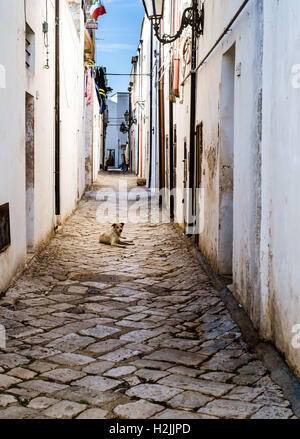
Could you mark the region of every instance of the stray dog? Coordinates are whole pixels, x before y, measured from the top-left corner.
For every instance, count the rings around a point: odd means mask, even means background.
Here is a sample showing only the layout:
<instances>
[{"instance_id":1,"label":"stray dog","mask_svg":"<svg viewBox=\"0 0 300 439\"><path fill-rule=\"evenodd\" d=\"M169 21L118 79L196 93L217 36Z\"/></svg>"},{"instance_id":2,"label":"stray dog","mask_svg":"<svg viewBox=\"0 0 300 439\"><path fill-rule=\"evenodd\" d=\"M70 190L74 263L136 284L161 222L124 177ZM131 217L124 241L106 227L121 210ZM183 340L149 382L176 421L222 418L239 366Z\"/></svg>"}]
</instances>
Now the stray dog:
<instances>
[{"instance_id":1,"label":"stray dog","mask_svg":"<svg viewBox=\"0 0 300 439\"><path fill-rule=\"evenodd\" d=\"M114 247L126 248L126 245L133 245L135 244L131 241L121 241L121 236L125 224L123 223L112 224L112 231L109 233L103 233L100 235L99 242L103 244L110 245ZM126 239L125 236L124 239Z\"/></svg>"}]
</instances>

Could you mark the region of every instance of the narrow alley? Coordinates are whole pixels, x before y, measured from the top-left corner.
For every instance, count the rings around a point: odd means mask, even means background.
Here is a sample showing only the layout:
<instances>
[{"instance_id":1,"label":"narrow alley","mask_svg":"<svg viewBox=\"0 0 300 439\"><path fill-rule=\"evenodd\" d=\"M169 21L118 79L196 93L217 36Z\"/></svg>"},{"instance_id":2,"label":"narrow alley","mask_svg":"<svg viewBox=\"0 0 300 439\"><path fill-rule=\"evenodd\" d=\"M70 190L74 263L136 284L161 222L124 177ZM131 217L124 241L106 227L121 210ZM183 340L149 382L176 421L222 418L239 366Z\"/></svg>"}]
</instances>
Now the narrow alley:
<instances>
[{"instance_id":1,"label":"narrow alley","mask_svg":"<svg viewBox=\"0 0 300 439\"><path fill-rule=\"evenodd\" d=\"M300 420L300 204L299 115L300 109L300 0L0 0L0 419L52 420L65 419L99 419L100 433L106 438L119 437L119 425L183 426L186 418L190 432L178 432L194 438L206 419L223 430L223 420ZM158 436L154 430L144 428L143 432L123 431L129 438ZM158 435L181 436L172 430Z\"/></svg>"},{"instance_id":2,"label":"narrow alley","mask_svg":"<svg viewBox=\"0 0 300 439\"><path fill-rule=\"evenodd\" d=\"M0 323L7 329L7 348L0 351L0 418L26 418L135 419L148 418L159 419L274 418L287 419L296 417L278 385L271 380L270 373L242 339L239 328L234 322L212 283L188 249L185 239L179 235L172 224L153 223L126 224L124 234L136 243L124 249L98 244L100 233L106 228L106 224L100 224L97 212L103 201L99 201L109 186L118 188L119 180L138 193L141 189L135 187L136 177L101 173L93 188L85 195L74 215L70 217L43 251L35 256L0 301Z\"/></svg>"}]
</instances>

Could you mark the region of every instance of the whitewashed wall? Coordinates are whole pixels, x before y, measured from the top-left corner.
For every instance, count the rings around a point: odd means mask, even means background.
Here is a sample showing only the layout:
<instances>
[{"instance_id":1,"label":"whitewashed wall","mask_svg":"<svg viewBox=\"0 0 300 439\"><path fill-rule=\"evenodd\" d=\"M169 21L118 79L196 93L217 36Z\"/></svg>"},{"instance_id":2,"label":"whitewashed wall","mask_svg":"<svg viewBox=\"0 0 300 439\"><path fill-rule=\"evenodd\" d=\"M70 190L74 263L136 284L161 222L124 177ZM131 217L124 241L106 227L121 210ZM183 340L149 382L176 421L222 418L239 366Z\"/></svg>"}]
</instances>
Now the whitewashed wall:
<instances>
[{"instance_id":1,"label":"whitewashed wall","mask_svg":"<svg viewBox=\"0 0 300 439\"><path fill-rule=\"evenodd\" d=\"M197 69L196 102L196 126L203 122L203 138L202 187L204 191L204 229L200 236L199 245L201 250L216 271L224 274L232 255L233 294L246 310L263 339L273 342L284 355L296 374L300 377L300 350L297 344L300 324L299 275L298 263L299 257L298 226L300 222L300 210L297 201L300 188L299 177L300 169L299 150L300 63L299 32L300 5L298 0L250 0L243 11L202 66ZM178 191L175 213L176 221L184 228L184 207L182 200L184 173L184 145L186 141L188 160L190 137L190 78L186 78L180 90L180 97L174 106L174 123L177 127L177 187ZM197 64L205 57L243 3L243 0L205 0L205 18L204 35L198 39ZM169 79L167 74L164 83L165 125L168 121ZM165 31L169 31L170 0L166 4ZM183 60L181 56L181 83L191 67L189 65L183 73ZM167 45L163 50L162 60L167 63ZM182 11L191 2L182 0L181 4ZM188 29L182 36L182 44L189 35ZM232 211L231 234L228 218ZM155 146L158 152L158 138ZM227 122L232 118L232 126ZM168 125L164 132L168 135ZM230 190L233 194L230 200Z\"/></svg>"},{"instance_id":2,"label":"whitewashed wall","mask_svg":"<svg viewBox=\"0 0 300 439\"><path fill-rule=\"evenodd\" d=\"M26 198L25 159L26 155L25 130L25 97L26 93L32 97L34 105L34 190L32 194L34 222L31 227L33 231L33 250L38 250L39 246L49 238L56 223L54 200L55 104L55 39L54 0L48 0L49 46L49 69L45 69L46 57L42 24L46 19L46 3L39 0L26 0L26 12L23 1L11 0L9 4L5 1L0 1L0 173L0 205L10 202L11 238L11 245L5 252L0 254L0 291L5 289L18 268L25 262L27 252L26 243ZM62 87L61 100L61 191L62 221L73 211L85 188L84 175L83 125L83 13L79 13L81 27L78 34L78 13L75 26L67 0L61 2L61 83ZM35 59L33 71L29 72L25 67L25 17L28 24L35 33Z\"/></svg>"},{"instance_id":3,"label":"whitewashed wall","mask_svg":"<svg viewBox=\"0 0 300 439\"><path fill-rule=\"evenodd\" d=\"M0 291L4 290L19 265L23 262L26 249L25 189L25 151L24 147L25 131L25 102L24 98L25 82L24 53L24 14L23 5L17 0L11 0L9 9L5 1L0 2L0 62L2 74L0 92L0 175L1 182L0 187L0 204L10 203L11 238L12 244L6 252L0 254ZM18 72L18 82L16 78L16 72Z\"/></svg>"},{"instance_id":4,"label":"whitewashed wall","mask_svg":"<svg viewBox=\"0 0 300 439\"><path fill-rule=\"evenodd\" d=\"M100 168L100 163L102 163L103 139L103 125L102 127L103 116L99 112L99 103L95 86L93 79L92 84L92 100L88 94L84 101L84 122L85 120L84 129L85 155L85 170L81 171L85 173L85 186L88 187L96 181Z\"/></svg>"},{"instance_id":5,"label":"whitewashed wall","mask_svg":"<svg viewBox=\"0 0 300 439\"><path fill-rule=\"evenodd\" d=\"M61 66L60 71L61 97L61 209L61 220L65 219L76 207L78 199L82 196L84 189L82 172L84 164L84 115L83 111L84 99L84 72L83 65L84 33L83 14L81 10L81 27L79 33L76 28L68 3L64 1L59 3L61 4L61 33L60 37L61 47Z\"/></svg>"},{"instance_id":6,"label":"whitewashed wall","mask_svg":"<svg viewBox=\"0 0 300 439\"><path fill-rule=\"evenodd\" d=\"M260 104L261 100L262 26L262 2L258 0L250 0L249 4L224 38L205 63L197 72L196 101L196 126L203 122L204 148L202 170L202 185L204 189L204 229L200 237L200 249L217 272L221 269L222 256L221 233L223 209L221 188L224 169L222 165L220 148L221 122L221 96L226 84L222 82L222 70L223 56L235 43L235 67L240 66L241 76L235 75L234 104L235 110L234 133L234 164L233 213L234 217L233 258L233 269L236 296L254 317L259 306L259 300L257 296L259 261L259 241L260 219L259 215L260 195L259 169L260 155L259 125L261 118ZM243 1L218 1L205 2L205 20L204 35L198 39L197 63L199 64L237 11ZM183 158L183 147L185 137L189 148L189 133L190 79L186 80L181 91L181 102L177 99L176 110L176 119L178 136L177 179L179 186L184 179ZM177 202L177 219L180 224L183 217L183 204Z\"/></svg>"},{"instance_id":7,"label":"whitewashed wall","mask_svg":"<svg viewBox=\"0 0 300 439\"><path fill-rule=\"evenodd\" d=\"M291 342L297 334L293 332L293 327L300 324L300 296L299 289L300 273L299 269L300 251L299 225L300 221L299 193L300 189L300 156L299 149L300 127L299 123L300 101L300 83L299 79L300 49L299 45L300 35L299 23L300 15L300 3L296 0L270 0L264 3L264 48L263 71L263 121L262 144L262 212L261 250L261 335L274 342L279 350L284 353L290 365L300 378L300 349Z\"/></svg>"},{"instance_id":8,"label":"whitewashed wall","mask_svg":"<svg viewBox=\"0 0 300 439\"><path fill-rule=\"evenodd\" d=\"M34 241L35 247L48 238L54 227L54 193L53 189L54 185L54 149L55 139L54 135L55 123L55 115L53 102L55 93L55 13L54 2L48 2L49 40L49 52L50 56L49 63L50 69L43 68L46 63L46 49L44 45L44 35L42 32L42 22L46 20L46 4L37 0L27 0L26 5L26 21L35 33L35 70L34 75L26 69L25 76L25 91L34 97L34 132L35 165L34 168L35 177L34 194ZM22 55L21 60L25 57Z\"/></svg>"},{"instance_id":9,"label":"whitewashed wall","mask_svg":"<svg viewBox=\"0 0 300 439\"><path fill-rule=\"evenodd\" d=\"M129 93L116 92L112 97L107 100L108 110L108 115L109 125L107 126L106 143L106 158L108 158L108 149L115 149L115 168L118 168L122 163L122 154L125 154L125 150L121 148L121 145L125 145L128 140L128 133L122 133L120 130L121 123L125 121L124 115L126 111L129 111Z\"/></svg>"},{"instance_id":10,"label":"whitewashed wall","mask_svg":"<svg viewBox=\"0 0 300 439\"><path fill-rule=\"evenodd\" d=\"M102 156L101 156L103 145L103 116L99 112L99 105L97 97L95 92L94 106L93 125L93 166L92 173L93 183L97 179L100 169L100 164L102 160Z\"/></svg>"}]
</instances>

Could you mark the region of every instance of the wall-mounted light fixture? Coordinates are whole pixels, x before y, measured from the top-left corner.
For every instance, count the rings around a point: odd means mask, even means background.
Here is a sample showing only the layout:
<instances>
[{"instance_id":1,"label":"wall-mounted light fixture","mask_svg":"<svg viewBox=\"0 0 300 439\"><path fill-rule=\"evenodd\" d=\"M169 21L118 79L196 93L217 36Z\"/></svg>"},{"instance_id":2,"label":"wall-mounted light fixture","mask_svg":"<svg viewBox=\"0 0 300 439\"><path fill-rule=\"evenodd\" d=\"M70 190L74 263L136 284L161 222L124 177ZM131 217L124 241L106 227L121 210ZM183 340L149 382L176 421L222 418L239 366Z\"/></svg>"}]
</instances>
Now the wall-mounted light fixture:
<instances>
[{"instance_id":1,"label":"wall-mounted light fixture","mask_svg":"<svg viewBox=\"0 0 300 439\"><path fill-rule=\"evenodd\" d=\"M128 124L130 120L130 115L128 110L127 109L124 115L125 121L127 124Z\"/></svg>"},{"instance_id":2,"label":"wall-mounted light fixture","mask_svg":"<svg viewBox=\"0 0 300 439\"><path fill-rule=\"evenodd\" d=\"M186 8L183 12L180 29L178 31L175 35L171 35L163 34L161 37L160 32L161 20L163 19L164 11L164 0L143 0L143 2L147 17L153 22L153 26L157 39L163 44L168 44L173 42L179 38L186 27L191 26L197 35L198 36L203 34L204 18L204 6L203 3L200 11L198 5L198 0L193 0L193 3L191 7Z\"/></svg>"},{"instance_id":3,"label":"wall-mounted light fixture","mask_svg":"<svg viewBox=\"0 0 300 439\"><path fill-rule=\"evenodd\" d=\"M123 121L120 126L120 132L122 132L124 134L129 131L129 129L125 124Z\"/></svg>"}]
</instances>

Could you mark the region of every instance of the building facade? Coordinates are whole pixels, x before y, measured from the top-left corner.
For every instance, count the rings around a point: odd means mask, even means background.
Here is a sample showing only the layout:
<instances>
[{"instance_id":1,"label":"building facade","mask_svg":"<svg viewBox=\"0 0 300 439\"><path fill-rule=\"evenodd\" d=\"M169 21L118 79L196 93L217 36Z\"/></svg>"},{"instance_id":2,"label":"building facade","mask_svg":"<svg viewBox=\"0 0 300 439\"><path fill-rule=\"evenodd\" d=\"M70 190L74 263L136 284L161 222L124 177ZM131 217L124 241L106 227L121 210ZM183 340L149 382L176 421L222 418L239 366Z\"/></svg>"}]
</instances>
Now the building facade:
<instances>
[{"instance_id":1,"label":"building facade","mask_svg":"<svg viewBox=\"0 0 300 439\"><path fill-rule=\"evenodd\" d=\"M259 0L212 0L203 2L199 0L198 7L204 9L204 34L196 38L196 68L192 72L192 31L188 26L175 43L161 45L152 32L142 32L151 26L149 20L145 18L138 50L133 67L133 72L141 73L141 68L152 58L151 79L144 86L144 76L131 76L132 120L131 134L137 157L146 157L134 170L146 179L154 162L158 176L155 187L164 193L163 201L170 214L186 233L190 235L215 271L232 282L233 295L245 309L262 339L272 342L284 355L291 368L300 376L300 351L294 343L300 312L300 300L297 264L300 245L298 236L299 210L294 195L298 192L300 164L297 148L300 128L297 119L300 103L299 61L300 57L298 20L300 16L300 3L296 0ZM166 1L161 33L175 34L179 28L183 11L192 3L184 0ZM152 157L156 155L155 162L147 161L148 156L149 133L152 133ZM156 108L151 106L151 99L156 101ZM146 116L139 117L143 110Z\"/></svg>"},{"instance_id":2,"label":"building facade","mask_svg":"<svg viewBox=\"0 0 300 439\"><path fill-rule=\"evenodd\" d=\"M125 113L129 111L129 93L125 92L115 92L107 101L107 125L106 130L105 153L105 163L107 167L115 168L119 168L125 160L126 150L126 146L128 142L128 132L121 132L121 126L122 122L126 127Z\"/></svg>"}]
</instances>

